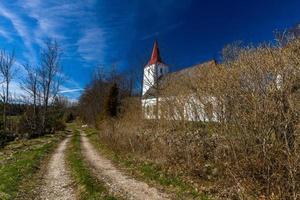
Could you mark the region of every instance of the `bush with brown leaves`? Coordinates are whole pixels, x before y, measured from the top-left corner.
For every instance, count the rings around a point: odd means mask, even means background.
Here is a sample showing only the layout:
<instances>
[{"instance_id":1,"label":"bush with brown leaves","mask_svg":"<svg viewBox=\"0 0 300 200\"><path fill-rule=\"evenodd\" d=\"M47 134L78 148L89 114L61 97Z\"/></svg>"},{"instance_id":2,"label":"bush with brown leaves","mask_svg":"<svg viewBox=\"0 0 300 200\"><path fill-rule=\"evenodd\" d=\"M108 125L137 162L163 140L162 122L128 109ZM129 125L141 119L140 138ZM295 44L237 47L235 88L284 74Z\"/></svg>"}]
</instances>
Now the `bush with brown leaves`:
<instances>
[{"instance_id":1,"label":"bush with brown leaves","mask_svg":"<svg viewBox=\"0 0 300 200\"><path fill-rule=\"evenodd\" d=\"M298 199L300 194L300 139L299 135L300 89L300 40L293 40L283 46L265 45L240 49L234 59L228 59L221 64L195 68L191 76L181 76L170 86L159 92L165 98L159 104L160 119L148 120L143 119L140 100L136 98L127 99L127 103L123 104L122 115L117 119L100 121L99 126L102 130L101 134L102 140L116 150L152 160L176 171L181 171L197 180L210 180L215 182L214 186L220 199ZM208 99L213 99L211 109L204 112L212 112L219 122L216 122L210 118L205 122L191 121L186 121L184 107L188 101L197 115L201 115L199 104L194 102L208 103Z\"/></svg>"}]
</instances>

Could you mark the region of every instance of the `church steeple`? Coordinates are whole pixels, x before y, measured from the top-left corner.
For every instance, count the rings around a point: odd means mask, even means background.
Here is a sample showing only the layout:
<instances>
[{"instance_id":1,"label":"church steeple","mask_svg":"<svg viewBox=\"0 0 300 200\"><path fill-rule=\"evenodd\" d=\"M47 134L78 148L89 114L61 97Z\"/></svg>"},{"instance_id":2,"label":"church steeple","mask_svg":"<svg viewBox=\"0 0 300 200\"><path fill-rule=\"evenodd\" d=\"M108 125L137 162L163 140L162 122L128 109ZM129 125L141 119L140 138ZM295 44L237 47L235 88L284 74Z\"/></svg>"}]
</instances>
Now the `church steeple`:
<instances>
[{"instance_id":1,"label":"church steeple","mask_svg":"<svg viewBox=\"0 0 300 200\"><path fill-rule=\"evenodd\" d=\"M162 63L162 59L161 59L159 51L158 42L155 40L153 48L152 53L150 60L148 64L149 65L160 63Z\"/></svg>"},{"instance_id":2,"label":"church steeple","mask_svg":"<svg viewBox=\"0 0 300 200\"><path fill-rule=\"evenodd\" d=\"M167 65L163 63L163 62L160 56L159 49L157 41L155 41L154 44L152 52L151 57L148 63L144 68L143 87L143 91L142 93L143 95L151 88L157 83L158 79L168 73L169 70Z\"/></svg>"}]
</instances>

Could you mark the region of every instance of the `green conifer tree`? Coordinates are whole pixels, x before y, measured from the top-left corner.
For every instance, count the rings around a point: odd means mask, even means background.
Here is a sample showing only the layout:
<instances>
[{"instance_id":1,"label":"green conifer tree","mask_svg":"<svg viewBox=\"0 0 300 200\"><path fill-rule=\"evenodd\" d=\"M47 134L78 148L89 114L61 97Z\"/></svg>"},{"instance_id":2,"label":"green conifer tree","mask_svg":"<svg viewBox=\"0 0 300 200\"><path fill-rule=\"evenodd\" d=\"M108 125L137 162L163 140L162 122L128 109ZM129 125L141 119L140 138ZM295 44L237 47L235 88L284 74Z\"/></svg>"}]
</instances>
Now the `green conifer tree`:
<instances>
[{"instance_id":1,"label":"green conifer tree","mask_svg":"<svg viewBox=\"0 0 300 200\"><path fill-rule=\"evenodd\" d=\"M117 83L113 83L109 91L109 95L108 95L105 107L105 111L107 116L112 118L117 117L118 113L119 101L119 89Z\"/></svg>"}]
</instances>

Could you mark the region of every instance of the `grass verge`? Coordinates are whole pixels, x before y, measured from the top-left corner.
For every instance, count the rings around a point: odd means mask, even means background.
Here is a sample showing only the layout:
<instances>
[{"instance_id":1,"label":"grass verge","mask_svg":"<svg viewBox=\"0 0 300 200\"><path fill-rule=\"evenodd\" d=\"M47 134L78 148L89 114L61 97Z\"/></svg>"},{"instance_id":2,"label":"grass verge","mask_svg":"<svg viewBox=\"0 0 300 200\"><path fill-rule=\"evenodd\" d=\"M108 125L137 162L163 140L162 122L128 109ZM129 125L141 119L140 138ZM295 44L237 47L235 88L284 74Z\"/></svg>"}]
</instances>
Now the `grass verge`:
<instances>
[{"instance_id":1,"label":"grass verge","mask_svg":"<svg viewBox=\"0 0 300 200\"><path fill-rule=\"evenodd\" d=\"M89 139L94 146L105 155L115 163L132 175L141 180L151 185L161 188L165 190L169 193L174 194L176 199L188 199L207 200L211 199L206 195L199 192L189 183L185 181L180 177L166 172L160 167L151 162L134 159L133 156L125 155L120 154L119 152L115 152L110 148L106 145L102 143L97 130L90 128L85 130Z\"/></svg>"},{"instance_id":2,"label":"grass verge","mask_svg":"<svg viewBox=\"0 0 300 200\"><path fill-rule=\"evenodd\" d=\"M51 136L52 135L30 140L18 141L12 142L4 148L0 150L0 199L5 200L15 199L18 196L22 196L24 191L20 191L20 188L24 182L30 181L32 186L34 181L33 179L34 175L40 168L41 163L45 159L48 154L52 152L52 151L61 137Z\"/></svg>"},{"instance_id":3,"label":"grass verge","mask_svg":"<svg viewBox=\"0 0 300 200\"><path fill-rule=\"evenodd\" d=\"M67 154L67 159L71 172L72 177L73 177L77 184L77 192L79 199L84 200L116 200L116 198L112 196L109 195L108 191L105 187L103 183L102 183L92 176L92 175L88 167L84 161L84 159L81 153L80 144L80 135L78 130L74 130L74 134L72 138L71 143L68 149Z\"/></svg>"}]
</instances>

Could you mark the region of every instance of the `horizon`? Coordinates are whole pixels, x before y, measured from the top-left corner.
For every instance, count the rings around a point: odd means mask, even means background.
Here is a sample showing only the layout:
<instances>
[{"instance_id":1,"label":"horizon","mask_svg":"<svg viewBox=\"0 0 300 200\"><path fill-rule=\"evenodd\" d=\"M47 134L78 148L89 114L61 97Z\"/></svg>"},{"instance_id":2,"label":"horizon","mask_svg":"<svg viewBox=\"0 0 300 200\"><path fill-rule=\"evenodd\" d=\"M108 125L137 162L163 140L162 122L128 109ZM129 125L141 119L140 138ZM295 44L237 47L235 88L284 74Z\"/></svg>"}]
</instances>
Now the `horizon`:
<instances>
[{"instance_id":1,"label":"horizon","mask_svg":"<svg viewBox=\"0 0 300 200\"><path fill-rule=\"evenodd\" d=\"M63 84L61 94L76 102L84 87L90 82L95 68L101 64L107 71L112 65L116 65L118 71L123 72L140 67L141 63L147 62L150 58L154 40L158 40L161 55L163 60L170 65L173 72L208 60L220 58L220 53L224 45L237 41L242 41L246 44L252 44L256 45L265 42L274 42L274 31L281 31L295 27L300 21L300 14L297 10L300 5L300 1L292 0L288 2L276 1L233 1L224 2L215 0L211 2L191 0L183 2L169 0L161 2L157 1L134 1L130 4L115 0L109 2L93 0L75 2L68 0L63 2L34 0L23 1L19 0L14 2L4 1L0 3L0 47L8 51L15 49L17 65L28 63L38 65L40 50L45 40L50 39L57 40L63 51L62 61L63 71L62 75L67 81ZM18 93L20 89L17 82L12 82L12 90ZM19 76L24 75L21 69Z\"/></svg>"}]
</instances>

